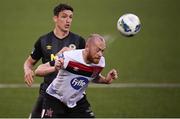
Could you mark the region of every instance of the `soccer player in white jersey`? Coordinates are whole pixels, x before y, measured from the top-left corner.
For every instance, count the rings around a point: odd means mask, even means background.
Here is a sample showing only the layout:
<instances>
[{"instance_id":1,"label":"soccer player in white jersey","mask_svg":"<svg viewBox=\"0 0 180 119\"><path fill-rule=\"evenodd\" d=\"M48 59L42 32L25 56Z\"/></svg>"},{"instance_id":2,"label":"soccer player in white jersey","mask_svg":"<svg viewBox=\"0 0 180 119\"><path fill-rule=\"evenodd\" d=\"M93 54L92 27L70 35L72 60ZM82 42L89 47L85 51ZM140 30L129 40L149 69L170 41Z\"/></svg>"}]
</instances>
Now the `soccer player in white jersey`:
<instances>
[{"instance_id":1,"label":"soccer player in white jersey","mask_svg":"<svg viewBox=\"0 0 180 119\"><path fill-rule=\"evenodd\" d=\"M51 62L44 64L42 64L36 69L35 74L38 76L43 76L55 71L59 71L57 76L54 80L49 86L46 91L45 102L43 107L42 116L44 118L52 117L53 118L61 117L74 118L81 118L79 117L87 118L91 118L95 117L93 113L90 108L90 105L86 98L84 94L85 91L88 86L89 82L101 83L105 84L109 84L115 79L117 79L118 75L116 70L114 69L110 70L106 76L107 77L105 77L100 74L103 69L105 66L105 58L103 57L103 53L106 47L105 41L103 37L97 34L92 34L87 40L86 44L85 49L80 50L76 50L66 51L64 53L57 56L58 57L56 61L55 62Z\"/></svg>"}]
</instances>

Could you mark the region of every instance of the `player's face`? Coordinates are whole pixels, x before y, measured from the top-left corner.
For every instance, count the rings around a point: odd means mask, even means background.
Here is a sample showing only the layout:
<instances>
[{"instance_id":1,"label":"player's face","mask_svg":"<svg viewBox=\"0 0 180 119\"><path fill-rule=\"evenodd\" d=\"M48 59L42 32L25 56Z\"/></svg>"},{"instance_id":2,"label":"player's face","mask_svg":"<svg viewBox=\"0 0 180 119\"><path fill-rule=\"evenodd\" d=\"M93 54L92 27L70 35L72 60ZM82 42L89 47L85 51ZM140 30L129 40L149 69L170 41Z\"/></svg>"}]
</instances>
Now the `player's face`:
<instances>
[{"instance_id":1,"label":"player's face","mask_svg":"<svg viewBox=\"0 0 180 119\"><path fill-rule=\"evenodd\" d=\"M58 16L54 16L54 21L56 25L56 27L60 30L64 32L68 32L70 29L73 16L73 12L69 10L64 10L60 12Z\"/></svg>"},{"instance_id":2,"label":"player's face","mask_svg":"<svg viewBox=\"0 0 180 119\"><path fill-rule=\"evenodd\" d=\"M98 42L90 46L88 60L92 62L93 63L98 64L101 58L101 56L103 56L104 51L106 47L105 43L100 41L101 42Z\"/></svg>"}]
</instances>

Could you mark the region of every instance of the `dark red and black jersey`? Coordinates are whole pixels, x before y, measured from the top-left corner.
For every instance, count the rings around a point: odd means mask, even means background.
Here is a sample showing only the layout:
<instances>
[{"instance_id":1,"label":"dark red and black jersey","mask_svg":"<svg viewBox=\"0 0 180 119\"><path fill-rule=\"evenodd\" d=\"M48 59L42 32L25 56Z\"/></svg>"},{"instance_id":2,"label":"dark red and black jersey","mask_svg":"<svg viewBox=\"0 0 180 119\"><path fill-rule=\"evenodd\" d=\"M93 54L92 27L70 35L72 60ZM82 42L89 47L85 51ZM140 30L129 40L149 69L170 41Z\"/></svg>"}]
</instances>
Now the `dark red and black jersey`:
<instances>
[{"instance_id":1,"label":"dark red and black jersey","mask_svg":"<svg viewBox=\"0 0 180 119\"><path fill-rule=\"evenodd\" d=\"M85 40L80 36L71 32L70 31L69 35L62 39L57 38L53 32L51 32L47 34L40 37L36 42L34 46L34 48L31 54L31 56L33 59L38 61L38 60L42 59L42 63L45 63L50 61L55 60L55 55L64 47L70 47L76 49L81 49L85 48ZM55 72L44 77L44 81L41 85L41 92L44 92L48 86L53 80L56 77L57 73Z\"/></svg>"}]
</instances>

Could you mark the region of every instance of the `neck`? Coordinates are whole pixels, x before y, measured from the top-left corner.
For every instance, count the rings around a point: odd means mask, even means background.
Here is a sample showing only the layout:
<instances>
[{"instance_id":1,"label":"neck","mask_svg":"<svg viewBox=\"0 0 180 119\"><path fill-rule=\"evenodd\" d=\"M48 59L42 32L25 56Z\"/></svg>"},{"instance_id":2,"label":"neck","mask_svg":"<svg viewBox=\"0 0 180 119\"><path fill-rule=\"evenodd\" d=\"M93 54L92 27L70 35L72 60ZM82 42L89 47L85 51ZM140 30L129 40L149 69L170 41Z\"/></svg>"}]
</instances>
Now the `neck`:
<instances>
[{"instance_id":1,"label":"neck","mask_svg":"<svg viewBox=\"0 0 180 119\"><path fill-rule=\"evenodd\" d=\"M57 38L62 39L66 37L69 33L69 31L63 31L57 28L56 27L53 31L56 37L59 37Z\"/></svg>"}]
</instances>

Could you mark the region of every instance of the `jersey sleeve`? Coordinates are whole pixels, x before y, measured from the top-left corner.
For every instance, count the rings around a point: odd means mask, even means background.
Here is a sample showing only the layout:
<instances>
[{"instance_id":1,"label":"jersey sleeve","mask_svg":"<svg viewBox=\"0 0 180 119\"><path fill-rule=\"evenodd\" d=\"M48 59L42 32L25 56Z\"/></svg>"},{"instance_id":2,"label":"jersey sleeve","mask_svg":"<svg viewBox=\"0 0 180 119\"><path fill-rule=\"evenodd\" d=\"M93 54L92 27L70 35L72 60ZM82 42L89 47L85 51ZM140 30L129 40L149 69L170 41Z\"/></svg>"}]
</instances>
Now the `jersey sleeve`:
<instances>
[{"instance_id":1,"label":"jersey sleeve","mask_svg":"<svg viewBox=\"0 0 180 119\"><path fill-rule=\"evenodd\" d=\"M33 51L31 53L31 57L35 60L39 60L42 56L41 44L41 40L39 38L34 45Z\"/></svg>"},{"instance_id":2,"label":"jersey sleeve","mask_svg":"<svg viewBox=\"0 0 180 119\"><path fill-rule=\"evenodd\" d=\"M85 47L85 43L86 45L85 40L85 39L81 37L80 38L79 49L84 49Z\"/></svg>"},{"instance_id":3,"label":"jersey sleeve","mask_svg":"<svg viewBox=\"0 0 180 119\"><path fill-rule=\"evenodd\" d=\"M65 70L68 64L70 59L69 58L66 53L65 51L63 54L64 62L63 67Z\"/></svg>"}]
</instances>

